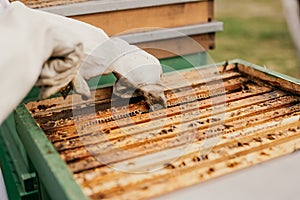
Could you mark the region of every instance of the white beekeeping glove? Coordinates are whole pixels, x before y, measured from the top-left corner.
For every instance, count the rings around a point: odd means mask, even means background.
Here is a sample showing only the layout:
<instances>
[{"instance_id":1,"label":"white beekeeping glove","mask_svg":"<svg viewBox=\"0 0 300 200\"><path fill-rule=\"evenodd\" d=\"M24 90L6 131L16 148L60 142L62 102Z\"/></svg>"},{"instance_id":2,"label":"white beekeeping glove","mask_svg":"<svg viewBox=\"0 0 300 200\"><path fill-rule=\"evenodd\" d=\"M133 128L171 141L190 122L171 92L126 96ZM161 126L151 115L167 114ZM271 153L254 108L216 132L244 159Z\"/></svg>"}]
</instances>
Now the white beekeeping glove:
<instances>
[{"instance_id":1,"label":"white beekeeping glove","mask_svg":"<svg viewBox=\"0 0 300 200\"><path fill-rule=\"evenodd\" d=\"M118 79L114 86L113 90L114 94L123 98L129 98L141 95L145 97L147 103L153 111L154 110L167 107L164 92L164 88L161 81L162 69L160 63L155 57L133 45L130 45L126 42L118 38L113 38L100 44L89 57L85 60L81 69L81 73L86 80L98 73L96 73L93 66L98 65L97 62L101 61L103 69L107 69L102 73L113 72Z\"/></svg>"},{"instance_id":2,"label":"white beekeeping glove","mask_svg":"<svg viewBox=\"0 0 300 200\"><path fill-rule=\"evenodd\" d=\"M115 94L125 98L129 98L131 96L142 95L145 97L146 101L152 110L160 109L167 107L164 92L164 88L161 81L162 71L161 65L157 59L153 56L140 49L136 49L135 51L130 51L123 55L112 63L113 72L118 79L115 85L114 90ZM132 46L125 43L122 44L125 46ZM119 43L122 43L120 40Z\"/></svg>"}]
</instances>

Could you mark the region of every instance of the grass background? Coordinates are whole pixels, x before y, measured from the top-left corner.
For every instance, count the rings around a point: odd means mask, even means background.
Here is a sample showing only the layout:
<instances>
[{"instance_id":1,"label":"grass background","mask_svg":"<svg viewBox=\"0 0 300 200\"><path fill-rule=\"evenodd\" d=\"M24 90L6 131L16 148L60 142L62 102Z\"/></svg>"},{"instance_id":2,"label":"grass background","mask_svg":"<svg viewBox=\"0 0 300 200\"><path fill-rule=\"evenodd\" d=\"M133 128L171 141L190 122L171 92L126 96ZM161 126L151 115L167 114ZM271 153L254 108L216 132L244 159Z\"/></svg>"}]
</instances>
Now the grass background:
<instances>
[{"instance_id":1,"label":"grass background","mask_svg":"<svg viewBox=\"0 0 300 200\"><path fill-rule=\"evenodd\" d=\"M216 34L216 47L214 50L210 50L209 53L214 62L219 62L236 58L240 58L255 64L295 77L300 78L300 67L295 48L293 43L285 20L284 13L280 0L245 0L241 1L233 0L215 0L215 19L224 23L224 30Z\"/></svg>"}]
</instances>

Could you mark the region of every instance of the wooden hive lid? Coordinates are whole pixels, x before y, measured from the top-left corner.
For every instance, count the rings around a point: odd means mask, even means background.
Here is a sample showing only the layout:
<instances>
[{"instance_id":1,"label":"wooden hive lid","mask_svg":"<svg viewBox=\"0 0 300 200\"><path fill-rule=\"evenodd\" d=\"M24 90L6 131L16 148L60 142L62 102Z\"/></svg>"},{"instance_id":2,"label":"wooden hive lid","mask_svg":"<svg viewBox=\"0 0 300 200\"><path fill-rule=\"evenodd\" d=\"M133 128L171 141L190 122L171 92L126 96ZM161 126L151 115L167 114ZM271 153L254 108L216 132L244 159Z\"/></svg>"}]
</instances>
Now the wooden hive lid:
<instances>
[{"instance_id":1,"label":"wooden hive lid","mask_svg":"<svg viewBox=\"0 0 300 200\"><path fill-rule=\"evenodd\" d=\"M31 8L37 9L39 8L43 8L55 6L71 4L76 3L86 2L90 0L19 0L22 2L26 5ZM14 0L10 0L10 2L16 1Z\"/></svg>"}]
</instances>

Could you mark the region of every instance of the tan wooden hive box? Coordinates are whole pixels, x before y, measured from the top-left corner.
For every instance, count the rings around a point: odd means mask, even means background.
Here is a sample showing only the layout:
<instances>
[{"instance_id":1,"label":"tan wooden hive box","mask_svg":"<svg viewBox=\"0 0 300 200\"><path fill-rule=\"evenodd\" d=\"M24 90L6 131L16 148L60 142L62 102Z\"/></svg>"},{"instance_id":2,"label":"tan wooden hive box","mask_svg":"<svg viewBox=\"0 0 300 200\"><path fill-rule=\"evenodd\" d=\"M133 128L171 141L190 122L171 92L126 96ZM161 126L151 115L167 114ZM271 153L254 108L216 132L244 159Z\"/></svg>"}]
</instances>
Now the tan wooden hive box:
<instances>
[{"instance_id":1,"label":"tan wooden hive box","mask_svg":"<svg viewBox=\"0 0 300 200\"><path fill-rule=\"evenodd\" d=\"M300 150L300 81L241 60L235 60L229 62L206 66L165 74L163 80L168 105L167 109L149 112L144 100L137 99L128 105L123 100L111 98L112 87L100 88L94 91L94 98L87 101L78 101L79 95L69 95L64 102L60 97L19 105L15 114L18 133L27 149L29 156L40 174L40 182L45 183L52 199L62 199L61 196L74 196L74 192L81 199L148 199L225 175ZM120 105L113 104L116 100ZM56 184L63 186L55 188ZM70 197L64 199L77 199Z\"/></svg>"},{"instance_id":2,"label":"tan wooden hive box","mask_svg":"<svg viewBox=\"0 0 300 200\"><path fill-rule=\"evenodd\" d=\"M166 58L181 55L185 55L200 52L215 48L215 32L223 30L222 23L214 21L214 0L162 0L158 1L150 0L117 0L113 1L107 0L89 1L91 0L40 0L21 0L30 7L70 17L93 25L101 28L110 36L115 36L124 37L125 40L142 48L159 58ZM192 47L190 40L183 37L185 35L202 45L203 48L196 47ZM165 30L157 30L157 28L167 28L171 30L168 34ZM184 35L175 34L178 32Z\"/></svg>"}]
</instances>

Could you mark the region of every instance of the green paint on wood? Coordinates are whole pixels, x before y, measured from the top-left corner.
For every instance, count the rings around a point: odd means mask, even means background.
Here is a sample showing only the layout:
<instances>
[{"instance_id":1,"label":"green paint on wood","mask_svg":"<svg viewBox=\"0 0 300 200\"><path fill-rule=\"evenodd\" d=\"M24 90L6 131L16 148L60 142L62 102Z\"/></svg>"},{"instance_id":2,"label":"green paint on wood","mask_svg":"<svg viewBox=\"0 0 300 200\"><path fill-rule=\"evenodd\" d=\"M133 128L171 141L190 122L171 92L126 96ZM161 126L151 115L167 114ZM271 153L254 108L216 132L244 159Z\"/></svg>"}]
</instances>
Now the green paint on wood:
<instances>
[{"instance_id":1,"label":"green paint on wood","mask_svg":"<svg viewBox=\"0 0 300 200\"><path fill-rule=\"evenodd\" d=\"M22 141L25 148L26 149L43 185L47 186L48 192L52 199L74 199L83 200L87 198L83 193L80 187L74 180L70 171L65 163L61 158L51 143L46 137L43 131L36 124L34 120L26 108L24 104L18 106L15 112L16 126L18 134Z\"/></svg>"}]
</instances>

